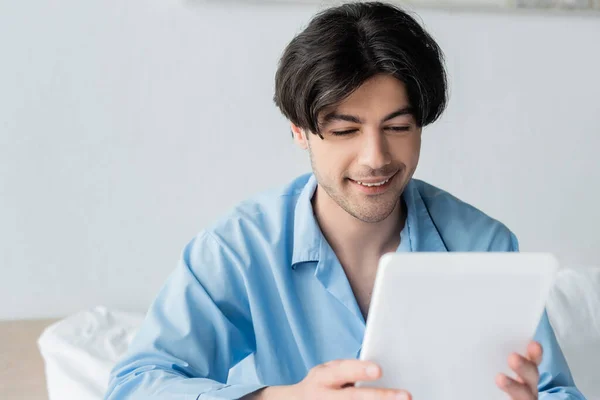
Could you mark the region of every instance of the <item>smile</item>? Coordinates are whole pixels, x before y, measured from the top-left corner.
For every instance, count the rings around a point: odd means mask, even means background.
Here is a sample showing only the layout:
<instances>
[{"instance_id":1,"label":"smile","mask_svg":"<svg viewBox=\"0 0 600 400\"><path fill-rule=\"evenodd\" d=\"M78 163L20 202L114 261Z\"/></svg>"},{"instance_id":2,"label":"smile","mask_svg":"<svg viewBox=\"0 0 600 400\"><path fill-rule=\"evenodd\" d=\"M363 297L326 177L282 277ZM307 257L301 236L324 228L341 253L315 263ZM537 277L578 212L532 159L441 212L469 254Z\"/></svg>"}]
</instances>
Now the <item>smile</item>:
<instances>
[{"instance_id":1,"label":"smile","mask_svg":"<svg viewBox=\"0 0 600 400\"><path fill-rule=\"evenodd\" d=\"M360 185L367 187L374 187L381 186L387 183L391 178L392 177L380 182L371 183L367 183L358 181L354 181Z\"/></svg>"}]
</instances>

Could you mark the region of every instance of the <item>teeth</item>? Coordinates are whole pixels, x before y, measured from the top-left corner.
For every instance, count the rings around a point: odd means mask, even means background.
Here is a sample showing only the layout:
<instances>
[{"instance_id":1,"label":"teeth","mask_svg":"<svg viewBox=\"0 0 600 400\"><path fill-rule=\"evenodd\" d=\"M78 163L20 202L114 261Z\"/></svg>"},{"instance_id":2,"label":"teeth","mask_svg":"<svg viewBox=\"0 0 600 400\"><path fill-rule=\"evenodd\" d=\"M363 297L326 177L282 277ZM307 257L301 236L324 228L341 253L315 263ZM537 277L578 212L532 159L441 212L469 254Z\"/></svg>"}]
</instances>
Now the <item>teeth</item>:
<instances>
[{"instance_id":1,"label":"teeth","mask_svg":"<svg viewBox=\"0 0 600 400\"><path fill-rule=\"evenodd\" d=\"M361 185L368 187L374 187L381 186L388 182L391 179L388 179L382 182L376 183L365 183L357 181L356 182Z\"/></svg>"}]
</instances>

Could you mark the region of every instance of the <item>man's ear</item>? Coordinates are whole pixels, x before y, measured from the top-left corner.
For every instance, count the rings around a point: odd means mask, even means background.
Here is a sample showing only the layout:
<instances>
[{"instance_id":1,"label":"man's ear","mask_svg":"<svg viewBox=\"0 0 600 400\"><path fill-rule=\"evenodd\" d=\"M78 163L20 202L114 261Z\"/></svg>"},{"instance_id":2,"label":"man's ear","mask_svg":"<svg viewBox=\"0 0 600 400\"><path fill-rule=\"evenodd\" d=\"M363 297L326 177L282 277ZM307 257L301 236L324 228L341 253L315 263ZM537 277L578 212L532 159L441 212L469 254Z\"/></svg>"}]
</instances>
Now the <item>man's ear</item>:
<instances>
[{"instance_id":1,"label":"man's ear","mask_svg":"<svg viewBox=\"0 0 600 400\"><path fill-rule=\"evenodd\" d=\"M291 123L291 128L293 135L294 140L297 145L302 149L304 150L308 149L308 138L307 136L308 134L306 130L302 129L295 125L296 124Z\"/></svg>"}]
</instances>

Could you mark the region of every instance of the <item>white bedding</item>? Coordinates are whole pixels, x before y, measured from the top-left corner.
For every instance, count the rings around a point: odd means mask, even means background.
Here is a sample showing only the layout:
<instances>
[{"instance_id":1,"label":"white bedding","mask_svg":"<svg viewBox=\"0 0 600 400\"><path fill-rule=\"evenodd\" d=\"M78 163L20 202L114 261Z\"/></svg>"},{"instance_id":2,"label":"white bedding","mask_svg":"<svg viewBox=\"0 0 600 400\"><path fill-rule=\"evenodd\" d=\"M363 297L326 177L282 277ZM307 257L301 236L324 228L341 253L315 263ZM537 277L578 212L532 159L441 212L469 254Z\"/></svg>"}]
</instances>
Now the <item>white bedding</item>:
<instances>
[{"instance_id":1,"label":"white bedding","mask_svg":"<svg viewBox=\"0 0 600 400\"><path fill-rule=\"evenodd\" d=\"M562 270L547 303L549 318L571 370L577 386L589 400L600 400L600 268L586 267L587 268L566 269Z\"/></svg>"},{"instance_id":2,"label":"white bedding","mask_svg":"<svg viewBox=\"0 0 600 400\"><path fill-rule=\"evenodd\" d=\"M97 307L91 310L81 312L58 322L46 329L39 339L38 344L46 365L46 374L50 400L98 400L102 398L107 386L110 370L119 357L125 352L137 328L143 320L143 315L108 310L103 307ZM600 400L600 268L588 268L563 269L559 274L556 284L547 303L549 317L572 371L578 387L589 400Z\"/></svg>"},{"instance_id":3,"label":"white bedding","mask_svg":"<svg viewBox=\"0 0 600 400\"><path fill-rule=\"evenodd\" d=\"M43 332L38 341L38 345L45 362L45 369L49 396L50 400L90 400L102 399L107 387L110 371L118 359L124 354L136 331L143 319L143 315L116 311L110 311L103 307L97 307L90 310L80 312L50 326Z\"/></svg>"}]
</instances>

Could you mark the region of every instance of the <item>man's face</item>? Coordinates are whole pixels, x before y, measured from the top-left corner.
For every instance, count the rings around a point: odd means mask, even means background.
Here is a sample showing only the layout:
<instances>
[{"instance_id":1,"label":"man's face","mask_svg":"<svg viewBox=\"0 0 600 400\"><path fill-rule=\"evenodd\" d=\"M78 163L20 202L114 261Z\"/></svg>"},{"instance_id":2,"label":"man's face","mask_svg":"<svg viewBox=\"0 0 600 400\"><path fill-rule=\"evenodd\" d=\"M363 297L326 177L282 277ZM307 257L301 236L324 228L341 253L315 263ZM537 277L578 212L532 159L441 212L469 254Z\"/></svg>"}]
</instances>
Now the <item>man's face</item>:
<instances>
[{"instance_id":1,"label":"man's face","mask_svg":"<svg viewBox=\"0 0 600 400\"><path fill-rule=\"evenodd\" d=\"M421 129L417 125L410 109L410 105L404 84L395 78L387 75L377 75L366 82L334 109L324 111L319 117L323 139L309 132L304 132L293 126L294 137L300 146L309 150L312 168L319 185L334 202L351 215L364 222L380 222L390 215L398 203L400 196L415 170L419 159L421 140Z\"/></svg>"}]
</instances>

